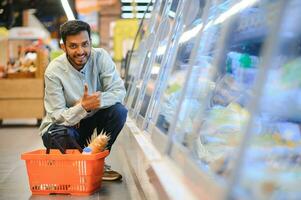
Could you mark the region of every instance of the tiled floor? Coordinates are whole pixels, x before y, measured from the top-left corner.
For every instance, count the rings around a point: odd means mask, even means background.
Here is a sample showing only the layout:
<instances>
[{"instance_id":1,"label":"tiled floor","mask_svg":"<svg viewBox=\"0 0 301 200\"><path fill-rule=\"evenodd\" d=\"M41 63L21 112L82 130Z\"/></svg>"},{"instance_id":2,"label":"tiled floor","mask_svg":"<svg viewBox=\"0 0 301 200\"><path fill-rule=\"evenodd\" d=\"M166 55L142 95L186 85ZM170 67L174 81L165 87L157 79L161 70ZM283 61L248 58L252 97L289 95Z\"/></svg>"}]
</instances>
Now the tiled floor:
<instances>
[{"instance_id":1,"label":"tiled floor","mask_svg":"<svg viewBox=\"0 0 301 200\"><path fill-rule=\"evenodd\" d=\"M132 199L129 192L128 185L125 178L120 182L103 182L101 189L93 195L84 197L65 195L51 195L41 196L31 195L29 187L25 163L19 156L24 152L25 152L43 148L42 142L40 136L39 137L37 127L32 126L28 127L18 126L20 127L0 127L0 159L1 157L0 166L0 199L7 200L40 199L44 200L45 199L79 199L83 200L85 199L94 200L98 199L105 200L110 199L123 200ZM114 149L118 148L114 148L110 155L106 160L106 162L112 165L112 168L125 174L122 163L118 159L117 153L114 154Z\"/></svg>"}]
</instances>

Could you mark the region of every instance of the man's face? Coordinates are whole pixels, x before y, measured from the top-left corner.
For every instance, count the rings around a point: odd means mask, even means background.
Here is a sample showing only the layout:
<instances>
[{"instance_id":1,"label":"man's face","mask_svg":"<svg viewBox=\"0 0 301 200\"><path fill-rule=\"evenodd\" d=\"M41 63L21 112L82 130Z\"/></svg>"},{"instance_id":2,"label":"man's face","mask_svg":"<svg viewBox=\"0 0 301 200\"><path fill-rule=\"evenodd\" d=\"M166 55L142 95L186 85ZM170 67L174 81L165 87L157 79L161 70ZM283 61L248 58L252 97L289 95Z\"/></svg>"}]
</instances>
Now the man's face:
<instances>
[{"instance_id":1,"label":"man's face","mask_svg":"<svg viewBox=\"0 0 301 200\"><path fill-rule=\"evenodd\" d=\"M91 52L91 42L87 31L82 31L75 35L70 35L66 37L66 43L62 45L63 50L66 52L67 57L69 61L75 69L79 70L83 68L83 67L86 63L87 62Z\"/></svg>"}]
</instances>

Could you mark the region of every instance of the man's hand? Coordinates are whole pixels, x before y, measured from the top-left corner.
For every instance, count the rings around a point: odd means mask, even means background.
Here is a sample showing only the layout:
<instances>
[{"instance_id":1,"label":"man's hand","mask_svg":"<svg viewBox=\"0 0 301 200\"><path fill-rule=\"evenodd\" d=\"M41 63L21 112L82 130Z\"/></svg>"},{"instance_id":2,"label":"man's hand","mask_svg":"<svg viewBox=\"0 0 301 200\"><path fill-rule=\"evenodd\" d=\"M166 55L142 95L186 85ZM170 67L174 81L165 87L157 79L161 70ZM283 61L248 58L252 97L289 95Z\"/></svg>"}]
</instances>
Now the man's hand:
<instances>
[{"instance_id":1,"label":"man's hand","mask_svg":"<svg viewBox=\"0 0 301 200\"><path fill-rule=\"evenodd\" d=\"M91 94L90 96L88 93L88 86L86 83L84 87L84 92L83 96L80 101L81 104L83 108L87 111L89 111L97 109L100 107L100 92L96 92Z\"/></svg>"}]
</instances>

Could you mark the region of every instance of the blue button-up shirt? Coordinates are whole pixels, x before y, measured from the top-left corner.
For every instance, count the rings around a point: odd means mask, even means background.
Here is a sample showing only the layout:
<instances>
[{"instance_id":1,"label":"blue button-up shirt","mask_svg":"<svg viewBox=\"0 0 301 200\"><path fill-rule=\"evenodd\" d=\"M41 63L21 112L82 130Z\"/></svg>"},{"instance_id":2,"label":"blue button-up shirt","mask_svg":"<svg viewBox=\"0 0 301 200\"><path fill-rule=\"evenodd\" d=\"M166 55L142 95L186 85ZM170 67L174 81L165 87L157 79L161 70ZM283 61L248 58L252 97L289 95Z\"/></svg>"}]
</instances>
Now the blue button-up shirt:
<instances>
[{"instance_id":1,"label":"blue button-up shirt","mask_svg":"<svg viewBox=\"0 0 301 200\"><path fill-rule=\"evenodd\" d=\"M123 82L116 70L116 67L109 54L105 50L92 48L91 55L82 70L78 71L70 64L65 54L58 57L49 64L45 72L45 89L44 104L46 112L46 116L44 118L40 127L41 135L45 132L52 123L55 123L67 126L72 126L78 123L82 119L88 116L93 115L96 111L87 112L78 101L81 99L84 93L84 84L87 83L89 94L99 91L101 92L100 99L100 109L108 107L118 102L122 103L126 93Z\"/></svg>"}]
</instances>

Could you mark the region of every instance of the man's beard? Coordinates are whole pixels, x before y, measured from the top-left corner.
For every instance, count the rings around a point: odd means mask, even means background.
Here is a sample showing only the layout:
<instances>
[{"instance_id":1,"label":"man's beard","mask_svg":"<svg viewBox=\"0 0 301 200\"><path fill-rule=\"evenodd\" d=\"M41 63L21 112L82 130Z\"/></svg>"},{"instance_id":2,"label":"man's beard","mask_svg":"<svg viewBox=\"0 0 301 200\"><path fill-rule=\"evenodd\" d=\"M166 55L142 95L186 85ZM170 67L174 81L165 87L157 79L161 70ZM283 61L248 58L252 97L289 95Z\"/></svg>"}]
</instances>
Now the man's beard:
<instances>
[{"instance_id":1,"label":"man's beard","mask_svg":"<svg viewBox=\"0 0 301 200\"><path fill-rule=\"evenodd\" d=\"M87 54L85 53L84 59L86 59L86 62L82 64L78 65L72 57L72 56L69 55L67 51L66 56L71 65L77 69L78 70L82 69L84 66L88 61L91 53Z\"/></svg>"}]
</instances>

